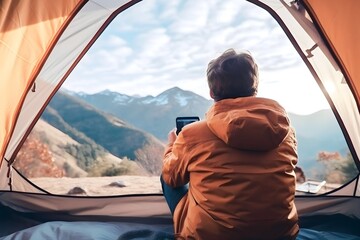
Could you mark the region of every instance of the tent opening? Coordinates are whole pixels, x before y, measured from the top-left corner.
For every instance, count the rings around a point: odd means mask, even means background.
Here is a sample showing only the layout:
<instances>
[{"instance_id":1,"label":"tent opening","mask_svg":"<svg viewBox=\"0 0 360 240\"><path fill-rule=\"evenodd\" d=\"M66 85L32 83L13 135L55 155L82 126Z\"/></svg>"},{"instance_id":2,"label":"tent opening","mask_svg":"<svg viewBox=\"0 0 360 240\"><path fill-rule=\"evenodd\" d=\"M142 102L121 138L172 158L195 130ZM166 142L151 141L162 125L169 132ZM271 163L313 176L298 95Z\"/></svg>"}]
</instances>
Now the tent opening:
<instances>
[{"instance_id":1,"label":"tent opening","mask_svg":"<svg viewBox=\"0 0 360 240\"><path fill-rule=\"evenodd\" d=\"M206 78L206 68L209 61L228 48L250 51L258 63L260 70L259 96L275 99L289 112L291 121L296 130L298 141L299 159L297 173L298 180L297 195L326 193L343 186L359 174L334 115L315 81L276 21L265 11L249 3L231 0L210 4L204 0L194 3L187 1L172 3L150 0L138 3L117 16L76 67L60 90L50 102L17 155L14 166L19 173L37 187L51 194L97 196L161 193L159 178L162 156L168 132L175 127L175 118L179 116L198 116L204 120L206 111L212 103L208 93ZM331 85L325 87L330 91Z\"/></svg>"}]
</instances>

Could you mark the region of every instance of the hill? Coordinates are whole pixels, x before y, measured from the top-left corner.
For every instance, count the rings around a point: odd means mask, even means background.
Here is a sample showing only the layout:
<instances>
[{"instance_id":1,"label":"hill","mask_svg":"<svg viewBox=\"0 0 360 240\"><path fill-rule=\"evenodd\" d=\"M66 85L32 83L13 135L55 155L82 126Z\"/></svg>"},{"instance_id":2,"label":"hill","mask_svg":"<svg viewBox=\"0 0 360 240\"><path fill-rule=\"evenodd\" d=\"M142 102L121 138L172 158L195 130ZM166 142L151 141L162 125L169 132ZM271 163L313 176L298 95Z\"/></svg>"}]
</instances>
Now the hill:
<instances>
[{"instance_id":1,"label":"hill","mask_svg":"<svg viewBox=\"0 0 360 240\"><path fill-rule=\"evenodd\" d=\"M89 147L85 144L80 144L62 132L40 119L35 126L20 150L16 158L14 166L19 171L25 176L29 178L46 177L75 177L98 176L112 176L109 172L117 169L126 174L132 174L145 173L142 167L134 162L118 158L111 154L105 150L99 150L96 154L98 157L93 158L87 154ZM69 146L76 147L77 151L76 153L69 151ZM87 164L83 163L86 158Z\"/></svg>"},{"instance_id":2,"label":"hill","mask_svg":"<svg viewBox=\"0 0 360 240\"><path fill-rule=\"evenodd\" d=\"M158 174L161 167L161 159L157 156L161 156L164 150L164 144L151 135L130 125L119 119L109 114L100 111L79 99L62 92L58 92L51 101L41 117L46 122L68 135L79 143L87 146L88 150L87 155L93 158L102 157L98 154L105 150L120 158L125 158L136 161L138 163L151 174ZM76 146L68 146L70 152L79 152ZM84 157L85 166L89 164L86 161L88 158Z\"/></svg>"}]
</instances>

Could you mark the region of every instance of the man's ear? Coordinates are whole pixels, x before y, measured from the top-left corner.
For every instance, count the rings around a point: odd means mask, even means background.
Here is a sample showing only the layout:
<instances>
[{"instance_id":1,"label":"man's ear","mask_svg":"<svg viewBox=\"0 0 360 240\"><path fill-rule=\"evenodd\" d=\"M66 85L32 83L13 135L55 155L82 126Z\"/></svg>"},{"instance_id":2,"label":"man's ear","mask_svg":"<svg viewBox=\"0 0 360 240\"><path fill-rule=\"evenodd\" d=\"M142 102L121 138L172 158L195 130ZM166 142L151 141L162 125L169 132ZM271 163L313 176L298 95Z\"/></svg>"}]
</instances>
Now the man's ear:
<instances>
[{"instance_id":1,"label":"man's ear","mask_svg":"<svg viewBox=\"0 0 360 240\"><path fill-rule=\"evenodd\" d=\"M210 97L213 99L215 99L215 97L213 92L210 88Z\"/></svg>"}]
</instances>

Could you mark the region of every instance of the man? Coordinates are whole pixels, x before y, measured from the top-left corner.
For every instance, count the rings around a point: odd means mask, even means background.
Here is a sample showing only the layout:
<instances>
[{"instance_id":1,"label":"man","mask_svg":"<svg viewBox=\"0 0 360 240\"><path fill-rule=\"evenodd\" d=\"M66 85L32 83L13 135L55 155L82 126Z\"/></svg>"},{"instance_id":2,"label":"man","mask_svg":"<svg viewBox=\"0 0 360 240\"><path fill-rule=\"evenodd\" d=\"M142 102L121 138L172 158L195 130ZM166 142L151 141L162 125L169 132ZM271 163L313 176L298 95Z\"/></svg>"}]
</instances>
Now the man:
<instances>
[{"instance_id":1,"label":"man","mask_svg":"<svg viewBox=\"0 0 360 240\"><path fill-rule=\"evenodd\" d=\"M175 234L175 238L186 239L222 240L229 239L268 239L295 239L299 230L297 212L294 202L295 188L295 176L294 169L297 162L296 139L285 110L274 100L256 97L258 86L258 67L249 53L237 53L233 49L229 49L216 59L212 60L208 65L207 76L211 96L215 102L206 115L207 119L185 126L178 136L173 131L169 133L169 142L164 155L161 181L163 186L163 192L173 214Z\"/></svg>"}]
</instances>

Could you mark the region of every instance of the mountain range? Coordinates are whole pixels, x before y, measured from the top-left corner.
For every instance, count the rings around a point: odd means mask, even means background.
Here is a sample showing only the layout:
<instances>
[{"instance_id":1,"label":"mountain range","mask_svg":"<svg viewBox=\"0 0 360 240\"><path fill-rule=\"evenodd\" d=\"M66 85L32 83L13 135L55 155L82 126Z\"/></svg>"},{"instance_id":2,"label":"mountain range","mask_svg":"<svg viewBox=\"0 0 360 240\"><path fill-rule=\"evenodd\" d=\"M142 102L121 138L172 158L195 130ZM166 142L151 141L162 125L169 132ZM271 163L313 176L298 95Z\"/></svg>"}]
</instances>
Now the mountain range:
<instances>
[{"instance_id":1,"label":"mountain range","mask_svg":"<svg viewBox=\"0 0 360 240\"><path fill-rule=\"evenodd\" d=\"M144 97L132 96L106 90L98 93L92 94L70 92L73 96L77 96L86 102L97 108L112 114L137 127L152 134L162 141L166 141L168 131L175 127L175 118L179 116L190 116L195 115L204 118L206 112L213 102L198 95L192 92L183 90L177 87L173 87L156 96L148 96ZM300 115L289 113L289 117L292 124L296 131L298 143L299 163L303 168L309 168L313 167L319 151L332 152L338 152L344 155L349 151L343 135L331 110L325 109L309 115Z\"/></svg>"},{"instance_id":2,"label":"mountain range","mask_svg":"<svg viewBox=\"0 0 360 240\"><path fill-rule=\"evenodd\" d=\"M168 132L175 127L175 118L179 116L198 116L203 119L206 112L213 102L194 93L176 87L167 90L156 96L150 96L142 97L123 94L107 90L94 94L88 94L79 92L59 91L51 100L29 138L34 138L50 150L57 152L54 156L58 166L65 171L65 176L104 175L111 175L137 173L157 175L161 172L161 160ZM346 143L331 110L323 110L310 115L297 115L289 113L289 118L296 131L298 141L299 165L305 170L316 167L318 151L333 152L338 152L345 155L348 151ZM57 131L61 132L63 137L53 133ZM60 138L65 141L56 141L52 138ZM71 159L65 162L61 158ZM48 166L49 170L54 166Z\"/></svg>"},{"instance_id":3,"label":"mountain range","mask_svg":"<svg viewBox=\"0 0 360 240\"><path fill-rule=\"evenodd\" d=\"M192 92L183 90L177 87L173 87L156 96L135 97L107 90L95 94L75 93L71 93L72 95L80 98L98 109L111 114L140 129L142 129L152 134L162 141L166 141L168 132L175 127L175 119L179 116L192 116L194 115L203 118L207 110L211 105L212 101L207 99Z\"/></svg>"}]
</instances>

